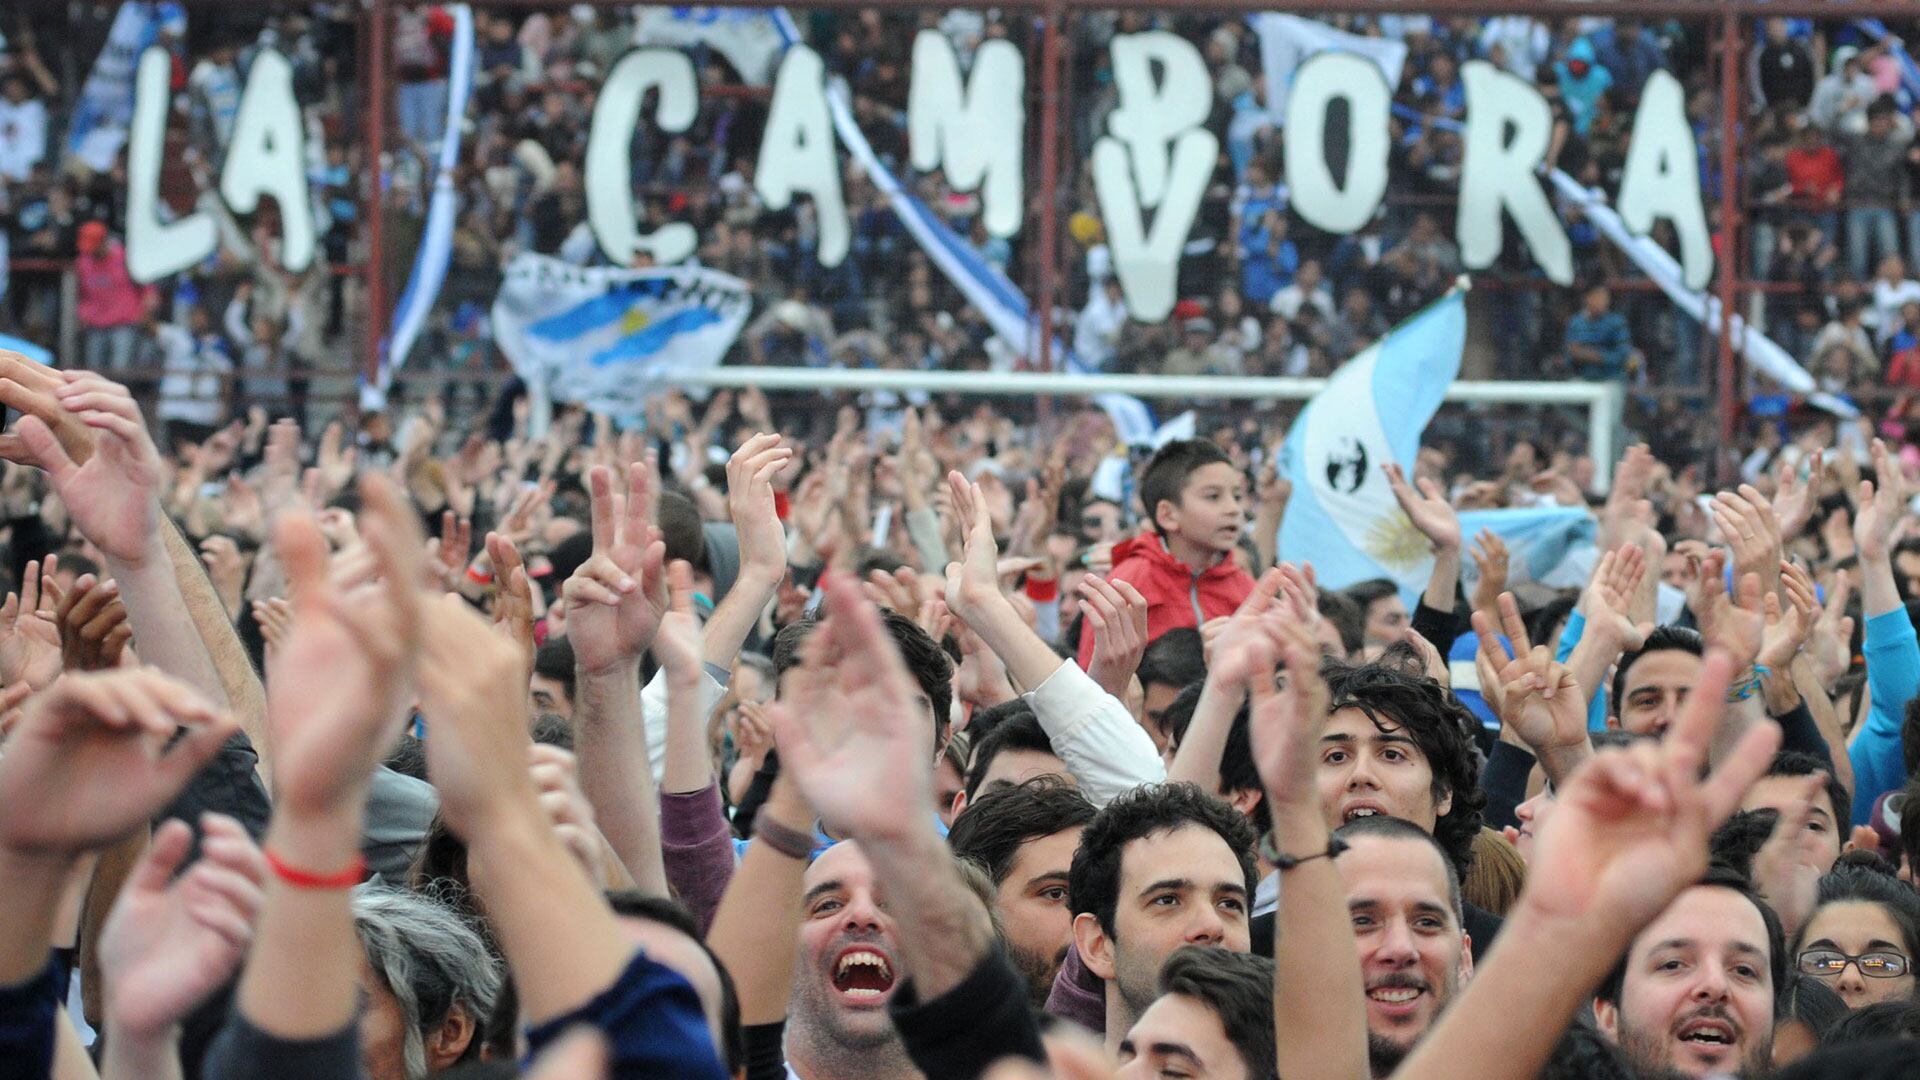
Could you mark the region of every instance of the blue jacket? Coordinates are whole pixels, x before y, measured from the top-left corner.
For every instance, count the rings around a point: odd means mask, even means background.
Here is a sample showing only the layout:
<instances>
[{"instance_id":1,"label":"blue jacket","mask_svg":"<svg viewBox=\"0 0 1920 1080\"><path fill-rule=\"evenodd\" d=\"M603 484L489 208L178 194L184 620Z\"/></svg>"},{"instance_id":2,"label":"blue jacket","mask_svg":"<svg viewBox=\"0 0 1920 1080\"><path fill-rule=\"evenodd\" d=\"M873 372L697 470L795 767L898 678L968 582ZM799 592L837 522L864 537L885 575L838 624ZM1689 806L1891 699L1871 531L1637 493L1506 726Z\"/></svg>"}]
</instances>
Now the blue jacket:
<instances>
[{"instance_id":1,"label":"blue jacket","mask_svg":"<svg viewBox=\"0 0 1920 1080\"><path fill-rule=\"evenodd\" d=\"M1864 656L1871 706L1863 727L1853 739L1849 751L1855 782L1852 820L1857 823L1869 822L1875 801L1881 795L1901 788L1907 781L1902 742L1902 729L1906 705L1920 690L1920 641L1904 607L1866 618Z\"/></svg>"}]
</instances>

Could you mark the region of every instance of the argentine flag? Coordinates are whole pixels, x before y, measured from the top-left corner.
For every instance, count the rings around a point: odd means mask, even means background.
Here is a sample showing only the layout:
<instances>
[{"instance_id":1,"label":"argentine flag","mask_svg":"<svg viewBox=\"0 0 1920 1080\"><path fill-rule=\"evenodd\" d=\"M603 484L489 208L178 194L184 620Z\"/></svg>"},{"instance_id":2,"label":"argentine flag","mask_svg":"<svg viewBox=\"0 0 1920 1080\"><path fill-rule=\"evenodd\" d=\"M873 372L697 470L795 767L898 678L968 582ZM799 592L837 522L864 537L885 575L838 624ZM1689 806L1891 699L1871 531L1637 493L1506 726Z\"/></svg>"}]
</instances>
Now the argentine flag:
<instances>
[{"instance_id":1,"label":"argentine flag","mask_svg":"<svg viewBox=\"0 0 1920 1080\"><path fill-rule=\"evenodd\" d=\"M1381 468L1392 461L1411 474L1423 431L1458 374L1466 331L1464 282L1344 364L1304 409L1281 450L1278 468L1295 485L1278 538L1281 559L1312 563L1322 586L1337 589L1380 577L1395 580L1410 607L1424 590L1434 562L1427 541L1398 506ZM1467 543L1482 528L1493 530L1509 545L1513 581L1538 580L1561 561L1571 547L1593 536L1594 521L1584 507L1472 511L1459 515Z\"/></svg>"}]
</instances>

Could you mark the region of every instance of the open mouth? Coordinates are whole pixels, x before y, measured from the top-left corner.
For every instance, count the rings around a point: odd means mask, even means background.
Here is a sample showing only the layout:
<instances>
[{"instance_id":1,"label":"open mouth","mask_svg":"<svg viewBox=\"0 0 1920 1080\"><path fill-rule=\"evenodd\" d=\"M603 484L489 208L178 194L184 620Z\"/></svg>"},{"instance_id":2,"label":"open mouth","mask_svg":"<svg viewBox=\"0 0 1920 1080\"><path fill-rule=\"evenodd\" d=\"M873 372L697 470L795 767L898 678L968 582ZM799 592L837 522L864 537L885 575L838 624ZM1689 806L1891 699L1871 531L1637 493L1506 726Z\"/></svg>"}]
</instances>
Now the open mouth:
<instances>
[{"instance_id":1,"label":"open mouth","mask_svg":"<svg viewBox=\"0 0 1920 1080\"><path fill-rule=\"evenodd\" d=\"M1676 1033L1679 1041L1690 1046L1697 1047L1704 1051L1714 1051L1731 1047L1735 1041L1735 1031L1730 1024L1717 1019L1701 1018L1684 1023Z\"/></svg>"},{"instance_id":2,"label":"open mouth","mask_svg":"<svg viewBox=\"0 0 1920 1080\"><path fill-rule=\"evenodd\" d=\"M1393 986L1376 988L1368 992L1369 999L1384 1004L1406 1004L1412 1002L1425 992L1418 987Z\"/></svg>"},{"instance_id":3,"label":"open mouth","mask_svg":"<svg viewBox=\"0 0 1920 1080\"><path fill-rule=\"evenodd\" d=\"M1342 816L1343 823L1350 822L1363 817L1388 816L1385 810L1373 804L1360 803L1351 805L1344 809Z\"/></svg>"},{"instance_id":4,"label":"open mouth","mask_svg":"<svg viewBox=\"0 0 1920 1080\"><path fill-rule=\"evenodd\" d=\"M847 1000L860 1003L877 1003L889 994L894 986L895 978L891 962L879 952L863 947L854 947L842 953L835 965L832 981L834 988Z\"/></svg>"}]
</instances>

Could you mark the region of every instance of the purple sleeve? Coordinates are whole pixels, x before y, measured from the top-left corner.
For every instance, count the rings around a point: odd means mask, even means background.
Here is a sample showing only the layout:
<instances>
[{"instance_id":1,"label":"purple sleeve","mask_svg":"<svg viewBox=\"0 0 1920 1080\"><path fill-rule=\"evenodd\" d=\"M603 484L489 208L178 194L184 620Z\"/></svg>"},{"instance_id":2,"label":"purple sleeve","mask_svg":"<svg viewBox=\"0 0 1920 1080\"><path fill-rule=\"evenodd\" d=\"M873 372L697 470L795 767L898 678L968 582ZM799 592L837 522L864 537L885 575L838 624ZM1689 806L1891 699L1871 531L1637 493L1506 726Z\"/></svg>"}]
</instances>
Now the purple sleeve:
<instances>
[{"instance_id":1,"label":"purple sleeve","mask_svg":"<svg viewBox=\"0 0 1920 1080\"><path fill-rule=\"evenodd\" d=\"M661 794L660 822L664 863L668 883L678 897L695 913L703 936L708 930L735 869L735 852L716 781L697 792Z\"/></svg>"}]
</instances>

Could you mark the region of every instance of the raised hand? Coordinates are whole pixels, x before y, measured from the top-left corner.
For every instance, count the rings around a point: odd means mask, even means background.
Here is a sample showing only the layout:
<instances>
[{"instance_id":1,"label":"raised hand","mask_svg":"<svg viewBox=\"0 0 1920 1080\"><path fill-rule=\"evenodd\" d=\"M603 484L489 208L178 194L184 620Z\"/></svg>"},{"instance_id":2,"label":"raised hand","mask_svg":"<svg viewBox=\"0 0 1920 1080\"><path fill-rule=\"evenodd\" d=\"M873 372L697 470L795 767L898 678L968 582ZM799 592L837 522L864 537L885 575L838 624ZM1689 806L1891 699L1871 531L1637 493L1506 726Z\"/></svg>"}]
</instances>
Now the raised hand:
<instances>
[{"instance_id":1,"label":"raised hand","mask_svg":"<svg viewBox=\"0 0 1920 1080\"><path fill-rule=\"evenodd\" d=\"M1316 780L1320 735L1330 712L1330 693L1320 673L1322 655L1318 642L1307 629L1274 611L1260 617L1264 635L1249 638L1243 649L1244 683L1249 695L1250 737L1255 764L1268 796L1277 804L1290 800L1309 806L1317 800ZM1275 662L1284 664L1286 688L1276 689Z\"/></svg>"},{"instance_id":2,"label":"raised hand","mask_svg":"<svg viewBox=\"0 0 1920 1080\"><path fill-rule=\"evenodd\" d=\"M1781 738L1776 724L1752 724L1710 775L1702 776L1736 662L1723 648L1709 649L1696 685L1664 739L1600 753L1557 790L1556 807L1537 841L1520 908L1564 925L1602 927L1624 941L1659 914L1679 891L1698 880L1707 867L1707 838L1738 806L1743 793L1766 771Z\"/></svg>"},{"instance_id":3,"label":"raised hand","mask_svg":"<svg viewBox=\"0 0 1920 1080\"><path fill-rule=\"evenodd\" d=\"M494 580L493 621L496 630L519 647L524 657L523 665L530 671L536 647L534 636L534 616L531 586L519 553L513 542L498 532L486 535L485 545Z\"/></svg>"},{"instance_id":4,"label":"raised hand","mask_svg":"<svg viewBox=\"0 0 1920 1080\"><path fill-rule=\"evenodd\" d=\"M373 775L407 703L419 648L424 551L417 515L391 481L371 475L362 484L365 573L330 573L326 545L310 516L287 514L277 529L279 554L289 580L292 626L268 670L268 707L275 745L275 798L277 809L297 814L327 815L361 809Z\"/></svg>"},{"instance_id":5,"label":"raised hand","mask_svg":"<svg viewBox=\"0 0 1920 1080\"><path fill-rule=\"evenodd\" d=\"M1591 632L1604 635L1615 652L1639 649L1653 628L1651 623L1634 623L1630 614L1633 600L1641 586L1646 570L1646 558L1637 544L1625 544L1603 554L1582 601L1583 613Z\"/></svg>"},{"instance_id":6,"label":"raised hand","mask_svg":"<svg viewBox=\"0 0 1920 1080\"><path fill-rule=\"evenodd\" d=\"M850 578L835 574L825 583L827 621L805 640L801 665L789 674L791 692L767 707L784 769L831 827L854 838L894 838L929 828L934 810L932 777L933 733L914 702L919 693L878 613Z\"/></svg>"},{"instance_id":7,"label":"raised hand","mask_svg":"<svg viewBox=\"0 0 1920 1080\"><path fill-rule=\"evenodd\" d=\"M1801 480L1798 469L1784 459L1777 470L1772 509L1778 533L1785 541L1791 541L1799 537L1804 530L1820 497L1823 478L1823 452L1816 451L1810 456L1807 480Z\"/></svg>"},{"instance_id":8,"label":"raised hand","mask_svg":"<svg viewBox=\"0 0 1920 1080\"><path fill-rule=\"evenodd\" d=\"M11 808L0 820L0 843L15 852L68 857L108 844L149 821L215 753L237 725L234 718L182 683L150 669L67 675L27 702L0 758L0 804Z\"/></svg>"},{"instance_id":9,"label":"raised hand","mask_svg":"<svg viewBox=\"0 0 1920 1080\"><path fill-rule=\"evenodd\" d=\"M1797 778L1785 811L1780 814L1771 833L1751 863L1751 876L1756 889L1780 917L1789 941L1812 913L1816 904L1819 880L1829 866L1832 858L1831 839L1811 829L1813 808L1826 790L1827 777L1822 773Z\"/></svg>"},{"instance_id":10,"label":"raised hand","mask_svg":"<svg viewBox=\"0 0 1920 1080\"><path fill-rule=\"evenodd\" d=\"M1094 632L1094 648L1087 672L1108 693L1124 701L1131 681L1147 645L1147 600L1133 585L1124 581L1110 581L1089 574L1080 582L1081 610Z\"/></svg>"},{"instance_id":11,"label":"raised hand","mask_svg":"<svg viewBox=\"0 0 1920 1080\"><path fill-rule=\"evenodd\" d=\"M440 586L447 591L459 591L466 579L472 544L472 527L470 519L450 509L442 511L439 536L425 542L428 561L438 579Z\"/></svg>"},{"instance_id":12,"label":"raised hand","mask_svg":"<svg viewBox=\"0 0 1920 1080\"><path fill-rule=\"evenodd\" d=\"M1811 577L1800 567L1784 562L1780 565L1782 593L1770 593L1764 597L1765 627L1755 661L1782 675L1806 642L1815 624L1817 602ZM1787 598L1784 609L1781 600L1782 594Z\"/></svg>"},{"instance_id":13,"label":"raised hand","mask_svg":"<svg viewBox=\"0 0 1920 1080\"><path fill-rule=\"evenodd\" d=\"M246 585L247 563L233 540L227 536L215 534L202 541L200 545L201 560L215 589L230 617L237 615Z\"/></svg>"},{"instance_id":14,"label":"raised hand","mask_svg":"<svg viewBox=\"0 0 1920 1080\"><path fill-rule=\"evenodd\" d=\"M181 820L168 821L155 831L149 847L131 873L104 926L98 947L111 1045L127 1039L146 1044L164 1038L233 976L249 944L262 906L267 868L264 857L239 822L219 814L203 815L201 854L188 870L176 877L192 844L192 831Z\"/></svg>"},{"instance_id":15,"label":"raised hand","mask_svg":"<svg viewBox=\"0 0 1920 1080\"><path fill-rule=\"evenodd\" d=\"M793 450L782 446L778 434L756 434L745 442L729 459L727 503L739 542L741 569L759 575L769 583L777 581L786 567L786 536L777 514L772 481L793 459Z\"/></svg>"},{"instance_id":16,"label":"raised hand","mask_svg":"<svg viewBox=\"0 0 1920 1080\"><path fill-rule=\"evenodd\" d=\"M1854 540L1862 560L1887 558L1896 538L1896 534L1905 515L1910 493L1901 462L1889 452L1881 440L1875 439L1871 447L1878 486L1872 481L1862 481L1858 489L1857 510L1853 525Z\"/></svg>"},{"instance_id":17,"label":"raised hand","mask_svg":"<svg viewBox=\"0 0 1920 1080\"><path fill-rule=\"evenodd\" d=\"M624 665L635 664L651 643L669 602L664 567L665 544L655 523L658 488L657 469L650 455L648 460L628 468L623 493L616 491L613 471L597 465L589 472L593 554L562 587L569 638L573 645L578 669L585 674L604 674Z\"/></svg>"},{"instance_id":18,"label":"raised hand","mask_svg":"<svg viewBox=\"0 0 1920 1080\"><path fill-rule=\"evenodd\" d=\"M61 407L73 413L83 425L97 432L95 452L83 462L75 461L58 435L36 414L19 421L20 435L34 463L45 471L80 532L108 557L132 566L164 557L159 541L159 493L165 471L138 407L125 387L90 372L68 371L54 394Z\"/></svg>"},{"instance_id":19,"label":"raised hand","mask_svg":"<svg viewBox=\"0 0 1920 1080\"><path fill-rule=\"evenodd\" d=\"M959 472L949 474L949 487L963 542L963 558L946 568L946 603L957 618L969 623L976 621L984 605L1002 596L999 584L997 564L998 553L982 492L978 484L967 481Z\"/></svg>"},{"instance_id":20,"label":"raised hand","mask_svg":"<svg viewBox=\"0 0 1920 1080\"><path fill-rule=\"evenodd\" d=\"M1396 501L1417 529L1438 549L1457 550L1461 543L1461 529L1457 514L1437 484L1426 476L1417 478L1418 491L1409 484L1398 464L1390 462L1382 467Z\"/></svg>"},{"instance_id":21,"label":"raised hand","mask_svg":"<svg viewBox=\"0 0 1920 1080\"><path fill-rule=\"evenodd\" d=\"M91 574L81 576L60 600L57 612L63 668L68 671L90 671L109 670L119 666L132 633L126 609L113 582L100 582Z\"/></svg>"},{"instance_id":22,"label":"raised hand","mask_svg":"<svg viewBox=\"0 0 1920 1080\"><path fill-rule=\"evenodd\" d=\"M53 608L54 574L57 567L57 556L49 556L44 571L39 562L30 560L25 568L20 592L8 594L0 609L0 685L12 686L23 683L37 690L45 688L60 676L62 670L60 633Z\"/></svg>"},{"instance_id":23,"label":"raised hand","mask_svg":"<svg viewBox=\"0 0 1920 1080\"><path fill-rule=\"evenodd\" d=\"M611 887L593 808L580 785L576 755L559 747L537 744L528 748L529 773L537 792L540 806L552 828L587 875L601 890Z\"/></svg>"},{"instance_id":24,"label":"raised hand","mask_svg":"<svg viewBox=\"0 0 1920 1080\"><path fill-rule=\"evenodd\" d=\"M1587 700L1578 681L1564 665L1554 661L1552 651L1546 644L1532 645L1513 596L1509 592L1499 598L1502 625L1513 651L1510 655L1502 645L1486 612L1475 611L1472 620L1482 650L1492 661L1500 688L1499 718L1541 761L1551 777L1564 776L1591 752L1587 731Z\"/></svg>"},{"instance_id":25,"label":"raised hand","mask_svg":"<svg viewBox=\"0 0 1920 1080\"><path fill-rule=\"evenodd\" d=\"M1766 632L1766 606L1759 575L1747 574L1737 581L1737 596L1729 596L1718 559L1710 558L1697 584L1699 604L1694 610L1701 634L1708 643L1721 646L1743 664L1751 664L1760 651Z\"/></svg>"},{"instance_id":26,"label":"raised hand","mask_svg":"<svg viewBox=\"0 0 1920 1080\"><path fill-rule=\"evenodd\" d=\"M1783 548L1777 521L1772 507L1766 497L1749 485L1741 485L1737 492L1721 492L1715 496L1710 508L1712 519L1733 553L1736 574L1743 577L1752 574L1759 576L1764 593L1776 591Z\"/></svg>"},{"instance_id":27,"label":"raised hand","mask_svg":"<svg viewBox=\"0 0 1920 1080\"><path fill-rule=\"evenodd\" d=\"M497 633L459 597L446 595L424 604L421 613L424 642L419 669L421 706L434 732L427 746L429 770L440 793L444 818L457 835L469 840L502 814L535 805L538 791L525 763L532 743L526 718L524 673L519 669L517 647Z\"/></svg>"},{"instance_id":28,"label":"raised hand","mask_svg":"<svg viewBox=\"0 0 1920 1080\"><path fill-rule=\"evenodd\" d=\"M58 392L65 384L63 373L32 361L16 352L0 349L0 403L21 413L38 419L55 437L65 455L76 464L84 464L93 455L97 438L96 430L86 424L59 399ZM14 429L0 435L0 458L15 463L42 467L38 453L29 447L21 432L21 425L16 423Z\"/></svg>"},{"instance_id":29,"label":"raised hand","mask_svg":"<svg viewBox=\"0 0 1920 1080\"><path fill-rule=\"evenodd\" d=\"M1490 530L1482 528L1469 552L1479 573L1472 597L1472 609L1493 614L1498 611L1498 597L1506 590L1509 577L1509 552L1501 538Z\"/></svg>"},{"instance_id":30,"label":"raised hand","mask_svg":"<svg viewBox=\"0 0 1920 1080\"><path fill-rule=\"evenodd\" d=\"M682 681L698 681L702 668L702 644L700 623L694 611L692 571L689 564L680 559L669 565L667 575L669 602L668 610L661 618L651 646L654 656L671 679Z\"/></svg>"},{"instance_id":31,"label":"raised hand","mask_svg":"<svg viewBox=\"0 0 1920 1080\"><path fill-rule=\"evenodd\" d=\"M1852 582L1846 573L1834 574L1826 602L1805 647L1812 662L1815 676L1829 691L1852 665L1852 638L1855 620L1846 614Z\"/></svg>"}]
</instances>

